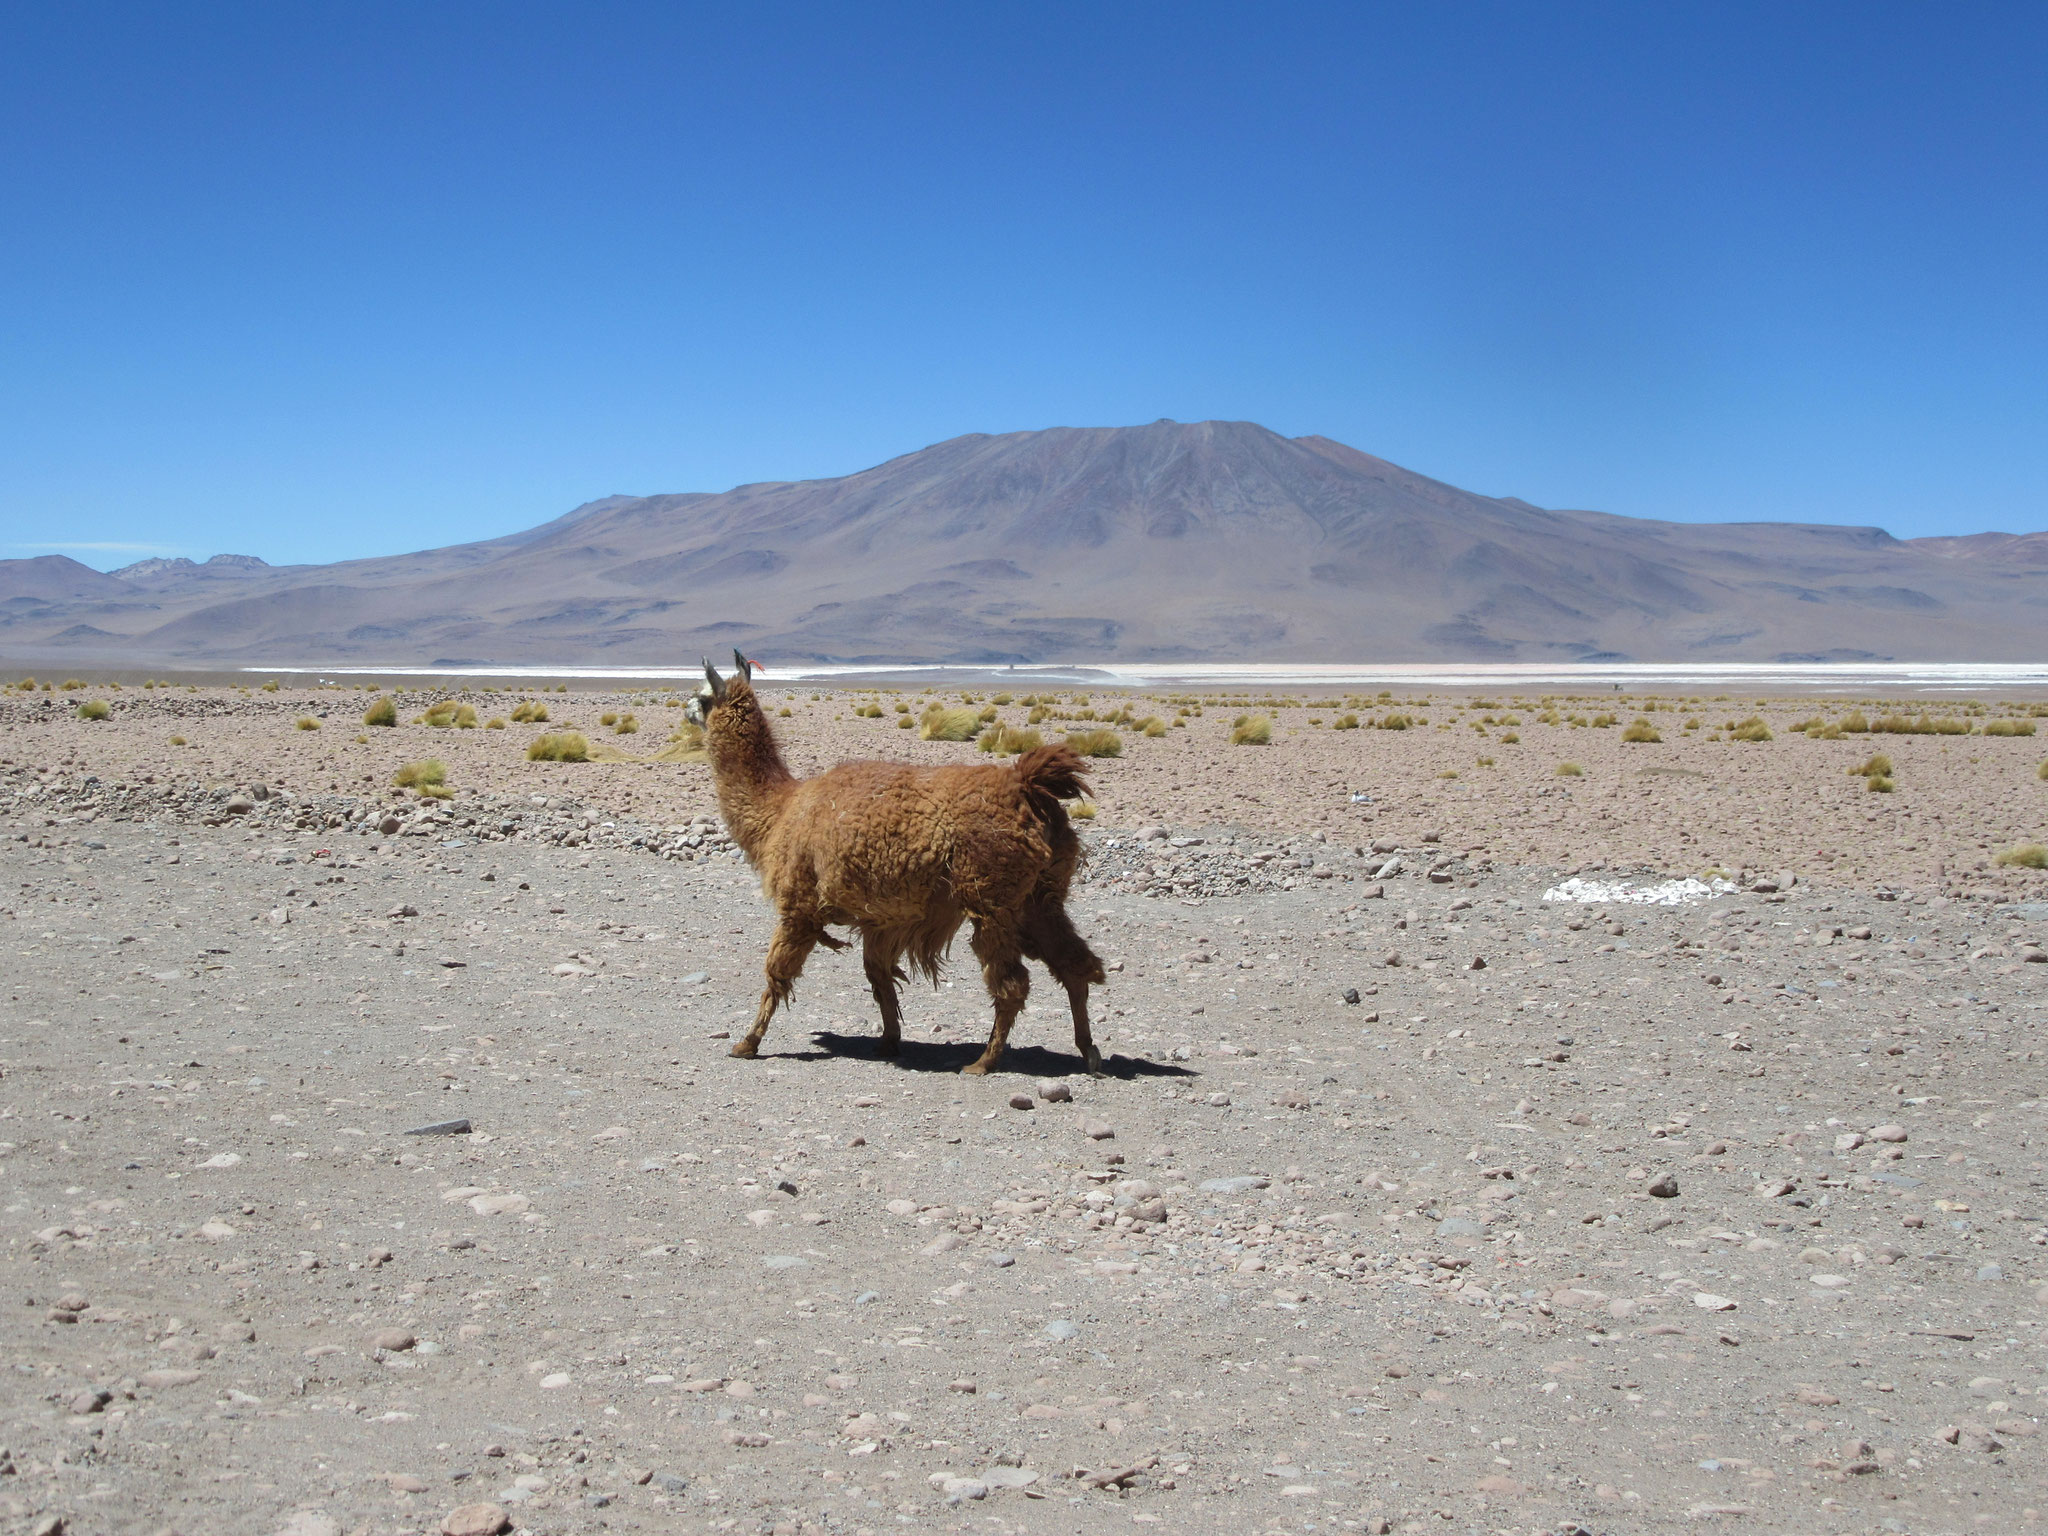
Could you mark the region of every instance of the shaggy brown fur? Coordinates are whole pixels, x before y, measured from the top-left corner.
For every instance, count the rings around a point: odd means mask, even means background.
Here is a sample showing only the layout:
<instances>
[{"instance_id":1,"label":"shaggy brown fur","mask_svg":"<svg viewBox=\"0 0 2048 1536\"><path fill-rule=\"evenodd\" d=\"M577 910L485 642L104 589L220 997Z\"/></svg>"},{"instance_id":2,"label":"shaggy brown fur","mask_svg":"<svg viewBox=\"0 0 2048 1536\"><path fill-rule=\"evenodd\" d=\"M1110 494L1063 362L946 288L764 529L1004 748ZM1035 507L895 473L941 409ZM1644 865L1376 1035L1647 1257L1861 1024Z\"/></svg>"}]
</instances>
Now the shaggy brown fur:
<instances>
[{"instance_id":1,"label":"shaggy brown fur","mask_svg":"<svg viewBox=\"0 0 2048 1536\"><path fill-rule=\"evenodd\" d=\"M751 665L736 653L737 675L724 680L706 663L707 681L687 711L703 725L722 813L730 833L756 870L780 920L766 959L767 984L751 1031L731 1048L733 1056L754 1057L776 1008L786 1002L813 946L847 947L825 930L850 926L861 938L866 976L882 1014L881 1053L894 1056L901 1040L897 988L909 966L934 982L954 934L966 922L996 1016L983 1056L962 1070L979 1075L995 1067L1030 988L1024 958L1040 960L1068 993L1077 1045L1092 1072L1101 1068L1088 1017L1088 987L1106 981L1102 963L1072 926L1064 905L1082 850L1062 804L1086 793L1083 761L1064 744L1039 748L1006 765L917 766L881 761L849 761L802 781L788 772L750 683Z\"/></svg>"}]
</instances>

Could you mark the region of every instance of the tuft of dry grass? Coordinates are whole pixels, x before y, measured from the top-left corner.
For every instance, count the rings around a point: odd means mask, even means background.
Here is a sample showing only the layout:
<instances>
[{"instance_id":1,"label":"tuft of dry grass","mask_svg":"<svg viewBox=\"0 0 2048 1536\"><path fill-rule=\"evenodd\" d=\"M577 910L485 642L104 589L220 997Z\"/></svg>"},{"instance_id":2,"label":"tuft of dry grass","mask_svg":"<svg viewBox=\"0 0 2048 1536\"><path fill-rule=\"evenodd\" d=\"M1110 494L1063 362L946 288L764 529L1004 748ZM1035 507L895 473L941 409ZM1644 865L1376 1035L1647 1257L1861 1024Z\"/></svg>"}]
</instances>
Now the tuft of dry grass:
<instances>
[{"instance_id":1,"label":"tuft of dry grass","mask_svg":"<svg viewBox=\"0 0 2048 1536\"><path fill-rule=\"evenodd\" d=\"M1229 737L1231 745L1270 745L1272 738L1272 722L1269 717L1262 715L1236 717Z\"/></svg>"},{"instance_id":2,"label":"tuft of dry grass","mask_svg":"<svg viewBox=\"0 0 2048 1536\"><path fill-rule=\"evenodd\" d=\"M589 742L581 733L572 731L555 731L543 734L529 745L526 755L528 761L581 762L589 760Z\"/></svg>"},{"instance_id":3,"label":"tuft of dry grass","mask_svg":"<svg viewBox=\"0 0 2048 1536\"><path fill-rule=\"evenodd\" d=\"M311 716L300 716L295 723L296 729L303 731L316 731L321 728L319 720Z\"/></svg>"},{"instance_id":4,"label":"tuft of dry grass","mask_svg":"<svg viewBox=\"0 0 2048 1536\"><path fill-rule=\"evenodd\" d=\"M640 729L640 723L634 714L629 713L617 719L614 728L614 732L619 735L636 734Z\"/></svg>"},{"instance_id":5,"label":"tuft of dry grass","mask_svg":"<svg viewBox=\"0 0 2048 1536\"><path fill-rule=\"evenodd\" d=\"M1148 715L1133 722L1133 728L1147 738L1155 738L1164 737L1168 732L1169 726L1157 715Z\"/></svg>"},{"instance_id":6,"label":"tuft of dry grass","mask_svg":"<svg viewBox=\"0 0 2048 1536\"><path fill-rule=\"evenodd\" d=\"M548 705L536 701L528 700L522 702L513 709L510 717L513 723L545 723L549 718Z\"/></svg>"},{"instance_id":7,"label":"tuft of dry grass","mask_svg":"<svg viewBox=\"0 0 2048 1536\"><path fill-rule=\"evenodd\" d=\"M1355 713L1345 713L1337 718L1332 725L1333 730L1355 730L1359 728L1360 724L1358 717Z\"/></svg>"},{"instance_id":8,"label":"tuft of dry grass","mask_svg":"<svg viewBox=\"0 0 2048 1536\"><path fill-rule=\"evenodd\" d=\"M981 733L976 743L979 750L986 753L1013 755L1035 749L1043 744L1041 734L1036 730L996 724Z\"/></svg>"},{"instance_id":9,"label":"tuft of dry grass","mask_svg":"<svg viewBox=\"0 0 2048 1536\"><path fill-rule=\"evenodd\" d=\"M508 726L504 716L494 716L485 722L483 728L487 730L503 730Z\"/></svg>"},{"instance_id":10,"label":"tuft of dry grass","mask_svg":"<svg viewBox=\"0 0 2048 1536\"><path fill-rule=\"evenodd\" d=\"M2032 737L2035 733L2035 723L2030 720L2018 720L2003 719L1987 722L1982 729L1982 734L1986 736L2017 737Z\"/></svg>"},{"instance_id":11,"label":"tuft of dry grass","mask_svg":"<svg viewBox=\"0 0 2048 1536\"><path fill-rule=\"evenodd\" d=\"M1518 744L1521 739L1517 731L1507 731L1502 733L1498 739L1502 744Z\"/></svg>"},{"instance_id":12,"label":"tuft of dry grass","mask_svg":"<svg viewBox=\"0 0 2048 1536\"><path fill-rule=\"evenodd\" d=\"M1747 742L1763 742L1773 740L1773 734L1761 717L1751 716L1729 728L1728 739Z\"/></svg>"},{"instance_id":13,"label":"tuft of dry grass","mask_svg":"<svg viewBox=\"0 0 2048 1536\"><path fill-rule=\"evenodd\" d=\"M402 765L394 774L392 781L395 787L403 789L423 789L446 784L446 766L440 759L426 759Z\"/></svg>"},{"instance_id":14,"label":"tuft of dry grass","mask_svg":"<svg viewBox=\"0 0 2048 1536\"><path fill-rule=\"evenodd\" d=\"M1866 787L1868 791L1876 793L1892 793L1895 789L1895 781L1890 775L1872 774L1866 780Z\"/></svg>"},{"instance_id":15,"label":"tuft of dry grass","mask_svg":"<svg viewBox=\"0 0 2048 1536\"><path fill-rule=\"evenodd\" d=\"M174 735L169 740L169 744L175 747L182 747L187 745L187 740L181 735Z\"/></svg>"},{"instance_id":16,"label":"tuft of dry grass","mask_svg":"<svg viewBox=\"0 0 2048 1536\"><path fill-rule=\"evenodd\" d=\"M1114 731L1106 729L1091 729L1067 734L1065 744L1083 756L1103 758L1120 757L1122 750L1122 738Z\"/></svg>"},{"instance_id":17,"label":"tuft of dry grass","mask_svg":"<svg viewBox=\"0 0 2048 1536\"><path fill-rule=\"evenodd\" d=\"M376 727L396 727L399 719L395 700L388 696L382 696L363 715L362 722L365 726Z\"/></svg>"},{"instance_id":18,"label":"tuft of dry grass","mask_svg":"<svg viewBox=\"0 0 2048 1536\"><path fill-rule=\"evenodd\" d=\"M78 719L86 721L103 721L110 717L110 706L106 701L96 699L82 702L75 713Z\"/></svg>"},{"instance_id":19,"label":"tuft of dry grass","mask_svg":"<svg viewBox=\"0 0 2048 1536\"><path fill-rule=\"evenodd\" d=\"M1872 755L1863 763L1847 771L1853 776L1871 777L1876 776L1890 777L1895 770L1892 761L1887 754L1879 753Z\"/></svg>"},{"instance_id":20,"label":"tuft of dry grass","mask_svg":"<svg viewBox=\"0 0 2048 1536\"><path fill-rule=\"evenodd\" d=\"M1626 727L1622 733L1621 740L1625 743L1661 743L1662 739L1660 732L1645 718L1639 718Z\"/></svg>"},{"instance_id":21,"label":"tuft of dry grass","mask_svg":"<svg viewBox=\"0 0 2048 1536\"><path fill-rule=\"evenodd\" d=\"M2016 867L2034 869L2048 869L2048 848L2038 843L2026 843L2004 850L1994 856L1994 864L2003 867Z\"/></svg>"},{"instance_id":22,"label":"tuft of dry grass","mask_svg":"<svg viewBox=\"0 0 2048 1536\"><path fill-rule=\"evenodd\" d=\"M1068 807L1068 813L1072 818L1082 820L1093 820L1097 813L1095 803L1083 800Z\"/></svg>"},{"instance_id":23,"label":"tuft of dry grass","mask_svg":"<svg viewBox=\"0 0 2048 1536\"><path fill-rule=\"evenodd\" d=\"M1858 734L1870 732L1870 722L1860 710L1853 710L1839 722L1839 729L1846 734Z\"/></svg>"},{"instance_id":24,"label":"tuft of dry grass","mask_svg":"<svg viewBox=\"0 0 2048 1536\"><path fill-rule=\"evenodd\" d=\"M2044 760L2037 768L2037 779L2044 781L2048 781L2048 760Z\"/></svg>"},{"instance_id":25,"label":"tuft of dry grass","mask_svg":"<svg viewBox=\"0 0 2048 1536\"><path fill-rule=\"evenodd\" d=\"M1562 762L1557 765L1554 771L1555 776L1568 777L1576 777L1583 776L1584 770L1580 765L1574 762Z\"/></svg>"},{"instance_id":26,"label":"tuft of dry grass","mask_svg":"<svg viewBox=\"0 0 2048 1536\"><path fill-rule=\"evenodd\" d=\"M920 739L942 741L965 741L975 739L982 725L975 710L967 708L949 708L935 703L927 709L918 725Z\"/></svg>"},{"instance_id":27,"label":"tuft of dry grass","mask_svg":"<svg viewBox=\"0 0 2048 1536\"><path fill-rule=\"evenodd\" d=\"M1381 718L1377 723L1378 728L1386 730L1406 730L1412 728L1416 723L1412 717L1403 713L1391 713Z\"/></svg>"}]
</instances>

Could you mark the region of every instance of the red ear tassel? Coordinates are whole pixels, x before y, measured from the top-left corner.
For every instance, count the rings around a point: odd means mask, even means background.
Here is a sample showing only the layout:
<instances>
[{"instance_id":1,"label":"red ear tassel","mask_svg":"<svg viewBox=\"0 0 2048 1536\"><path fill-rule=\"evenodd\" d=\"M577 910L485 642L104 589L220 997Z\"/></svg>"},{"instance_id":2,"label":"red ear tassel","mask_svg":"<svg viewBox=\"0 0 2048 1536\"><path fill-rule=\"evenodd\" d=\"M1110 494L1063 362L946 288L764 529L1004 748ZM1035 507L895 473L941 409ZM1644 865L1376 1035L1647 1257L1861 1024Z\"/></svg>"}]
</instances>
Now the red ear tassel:
<instances>
[{"instance_id":1,"label":"red ear tassel","mask_svg":"<svg viewBox=\"0 0 2048 1536\"><path fill-rule=\"evenodd\" d=\"M765 674L765 667L757 660L753 658L746 658L748 665L753 671Z\"/></svg>"}]
</instances>

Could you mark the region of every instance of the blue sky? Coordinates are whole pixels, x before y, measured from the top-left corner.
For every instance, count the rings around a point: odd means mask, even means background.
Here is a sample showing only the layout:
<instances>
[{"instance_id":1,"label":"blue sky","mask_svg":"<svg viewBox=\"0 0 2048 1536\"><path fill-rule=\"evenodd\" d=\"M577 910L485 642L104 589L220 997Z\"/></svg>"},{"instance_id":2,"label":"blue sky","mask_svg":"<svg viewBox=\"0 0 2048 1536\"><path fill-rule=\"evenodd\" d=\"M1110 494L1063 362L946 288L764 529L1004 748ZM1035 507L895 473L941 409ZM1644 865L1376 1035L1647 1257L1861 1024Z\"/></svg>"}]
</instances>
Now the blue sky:
<instances>
[{"instance_id":1,"label":"blue sky","mask_svg":"<svg viewBox=\"0 0 2048 1536\"><path fill-rule=\"evenodd\" d=\"M107 568L149 551L315 561L422 547L525 528L591 497L844 473L961 432L1221 417L1332 436L1473 490L1642 516L1877 523L1903 535L2048 526L2048 7L2030 5L684 5L352 4L14 7L0 54L0 556L60 549Z\"/></svg>"}]
</instances>

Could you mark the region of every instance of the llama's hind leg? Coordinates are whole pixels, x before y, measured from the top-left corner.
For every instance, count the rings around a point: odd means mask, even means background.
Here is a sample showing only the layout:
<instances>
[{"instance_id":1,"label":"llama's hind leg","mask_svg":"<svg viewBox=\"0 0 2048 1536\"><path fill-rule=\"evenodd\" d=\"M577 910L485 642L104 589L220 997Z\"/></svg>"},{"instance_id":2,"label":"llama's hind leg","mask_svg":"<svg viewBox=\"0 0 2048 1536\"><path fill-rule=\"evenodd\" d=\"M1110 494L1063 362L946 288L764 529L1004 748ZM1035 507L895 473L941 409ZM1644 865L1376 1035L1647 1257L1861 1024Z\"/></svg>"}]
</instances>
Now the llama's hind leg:
<instances>
[{"instance_id":1,"label":"llama's hind leg","mask_svg":"<svg viewBox=\"0 0 2048 1536\"><path fill-rule=\"evenodd\" d=\"M976 924L971 946L982 965L984 979L996 1011L992 1032L982 1056L962 1069L965 1074L982 1075L993 1069L1004 1054L1009 1033L1028 996L1030 984L1017 935L1006 926Z\"/></svg>"},{"instance_id":2,"label":"llama's hind leg","mask_svg":"<svg viewBox=\"0 0 2048 1536\"><path fill-rule=\"evenodd\" d=\"M1107 975L1099 958L1075 930L1064 907L1045 902L1028 912L1022 932L1025 953L1042 961L1068 994L1073 1021L1075 1045L1091 1074L1101 1073L1101 1056L1093 1040L1088 1007L1090 984L1103 984Z\"/></svg>"},{"instance_id":3,"label":"llama's hind leg","mask_svg":"<svg viewBox=\"0 0 2048 1536\"><path fill-rule=\"evenodd\" d=\"M755 1021L748 1034L734 1044L730 1054L736 1057L755 1057L767 1027L777 1008L788 1000L809 953L821 936L821 930L813 924L797 922L785 917L772 940L764 966L767 982L760 1000Z\"/></svg>"},{"instance_id":4,"label":"llama's hind leg","mask_svg":"<svg viewBox=\"0 0 2048 1536\"><path fill-rule=\"evenodd\" d=\"M881 1013L882 1027L878 1048L881 1056L892 1057L898 1054L900 1047L900 1013L896 985L899 975L887 954L870 935L864 942L863 959L865 974Z\"/></svg>"}]
</instances>

